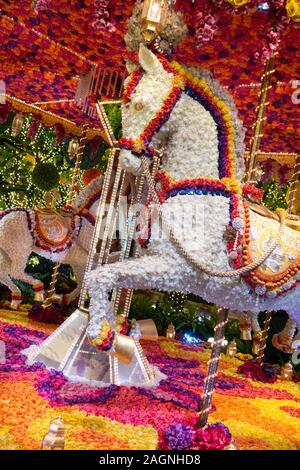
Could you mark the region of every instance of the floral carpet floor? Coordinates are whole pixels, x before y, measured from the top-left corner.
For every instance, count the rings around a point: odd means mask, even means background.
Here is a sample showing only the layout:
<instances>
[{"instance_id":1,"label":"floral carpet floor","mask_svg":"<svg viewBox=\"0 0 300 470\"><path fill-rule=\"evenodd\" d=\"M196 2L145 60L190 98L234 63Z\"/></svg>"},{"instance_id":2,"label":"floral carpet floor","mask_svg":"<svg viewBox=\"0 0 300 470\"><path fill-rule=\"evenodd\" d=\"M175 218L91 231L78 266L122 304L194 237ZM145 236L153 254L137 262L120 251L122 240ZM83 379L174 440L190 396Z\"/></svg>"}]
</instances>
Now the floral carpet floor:
<instances>
[{"instance_id":1,"label":"floral carpet floor","mask_svg":"<svg viewBox=\"0 0 300 470\"><path fill-rule=\"evenodd\" d=\"M31 344L40 342L56 327L28 320L26 312L14 312L0 309L0 340L6 343L6 364L0 364L0 449L40 449L42 440L49 428L50 421L60 415L65 425L65 449L102 449L106 450L121 449L157 449L165 428L172 424L195 419L200 400L209 351L162 338L157 341L142 342L149 361L157 366L168 378L155 389L129 388L113 386L97 389L82 385L68 383L60 373L43 370L40 366L25 366L20 351ZM263 450L280 449L300 449L300 383L278 381L273 384L255 382L237 373L237 367L242 363L238 358L231 359L222 355L213 401L213 409L210 415L210 422L222 422L228 426L239 449L259 449Z\"/></svg>"}]
</instances>

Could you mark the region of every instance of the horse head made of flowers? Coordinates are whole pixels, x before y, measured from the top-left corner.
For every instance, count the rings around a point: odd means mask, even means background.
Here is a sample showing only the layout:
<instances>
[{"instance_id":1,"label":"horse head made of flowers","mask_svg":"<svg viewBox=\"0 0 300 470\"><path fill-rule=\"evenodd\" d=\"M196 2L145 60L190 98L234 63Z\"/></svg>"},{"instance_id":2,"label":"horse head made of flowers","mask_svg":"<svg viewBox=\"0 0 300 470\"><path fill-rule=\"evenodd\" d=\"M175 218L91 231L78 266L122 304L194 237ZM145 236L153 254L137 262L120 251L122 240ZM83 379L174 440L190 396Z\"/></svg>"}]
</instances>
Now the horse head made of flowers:
<instances>
[{"instance_id":1,"label":"horse head made of flowers","mask_svg":"<svg viewBox=\"0 0 300 470\"><path fill-rule=\"evenodd\" d=\"M121 152L120 153L120 162L123 169L134 174L138 174L141 170L141 156L146 155L151 160L155 152L156 145L161 146L163 141L168 137L169 132L167 120L163 117L164 105L166 100L172 91L174 84L174 75L166 70L156 55L141 44L139 52L139 63L140 67L132 73L128 80L123 96L122 104L123 120L123 137L120 141Z\"/></svg>"}]
</instances>

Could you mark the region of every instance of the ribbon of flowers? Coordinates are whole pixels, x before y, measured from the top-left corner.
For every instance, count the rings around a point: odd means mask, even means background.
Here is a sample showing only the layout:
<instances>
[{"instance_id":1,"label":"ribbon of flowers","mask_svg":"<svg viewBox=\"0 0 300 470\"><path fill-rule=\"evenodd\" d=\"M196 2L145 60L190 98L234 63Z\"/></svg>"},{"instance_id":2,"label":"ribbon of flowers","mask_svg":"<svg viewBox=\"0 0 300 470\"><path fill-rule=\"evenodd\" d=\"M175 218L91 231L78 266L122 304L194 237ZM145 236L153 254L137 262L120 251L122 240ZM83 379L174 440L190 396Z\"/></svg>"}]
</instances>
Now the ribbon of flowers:
<instances>
[{"instance_id":1,"label":"ribbon of flowers","mask_svg":"<svg viewBox=\"0 0 300 470\"><path fill-rule=\"evenodd\" d=\"M111 350L113 346L113 344L115 337L115 332L112 328L108 320L104 319L101 325L101 328L99 333L95 339L90 339L91 344L95 346L98 350L103 351Z\"/></svg>"},{"instance_id":2,"label":"ribbon of flowers","mask_svg":"<svg viewBox=\"0 0 300 470\"><path fill-rule=\"evenodd\" d=\"M142 71L139 67L139 69L135 70L130 76L129 82L123 92L122 99L123 103L126 104L129 102L133 93L140 81L142 77Z\"/></svg>"},{"instance_id":3,"label":"ribbon of flowers","mask_svg":"<svg viewBox=\"0 0 300 470\"><path fill-rule=\"evenodd\" d=\"M131 321L126 317L122 315L118 315L115 323L112 327L106 318L102 323L100 331L97 337L90 341L98 350L105 351L109 350L113 351L114 347L114 341L116 337L116 333L128 336L132 334L133 330L137 329L136 321Z\"/></svg>"},{"instance_id":4,"label":"ribbon of flowers","mask_svg":"<svg viewBox=\"0 0 300 470\"><path fill-rule=\"evenodd\" d=\"M261 203L263 199L264 194L262 190L261 189L249 184L245 184L242 189L242 192L244 197L254 201L254 202Z\"/></svg>"}]
</instances>

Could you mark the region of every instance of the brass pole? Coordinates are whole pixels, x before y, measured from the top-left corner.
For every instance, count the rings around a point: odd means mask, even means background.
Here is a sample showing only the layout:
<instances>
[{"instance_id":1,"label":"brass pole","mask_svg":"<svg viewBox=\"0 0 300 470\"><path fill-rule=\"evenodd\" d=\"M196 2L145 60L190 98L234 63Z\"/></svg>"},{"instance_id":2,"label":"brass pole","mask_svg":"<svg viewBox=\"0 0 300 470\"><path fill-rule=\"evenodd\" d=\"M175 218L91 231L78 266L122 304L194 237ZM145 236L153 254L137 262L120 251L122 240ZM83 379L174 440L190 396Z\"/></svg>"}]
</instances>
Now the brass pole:
<instances>
[{"instance_id":1,"label":"brass pole","mask_svg":"<svg viewBox=\"0 0 300 470\"><path fill-rule=\"evenodd\" d=\"M76 161L72 176L72 180L67 200L67 204L71 204L76 194L75 188L78 180L80 169L81 162L83 154L87 139L88 125L84 124L81 134L77 153L76 157ZM60 266L60 263L56 263L54 267L51 279L49 288L46 293L44 301L42 305L44 309L51 306L53 302L53 296L55 292L56 285Z\"/></svg>"},{"instance_id":2,"label":"brass pole","mask_svg":"<svg viewBox=\"0 0 300 470\"><path fill-rule=\"evenodd\" d=\"M264 356L264 352L266 348L266 344L270 327L270 322L272 317L271 313L267 310L265 317L263 328L261 332L261 340L259 345L259 349L257 357L257 362L261 364L263 362Z\"/></svg>"},{"instance_id":3,"label":"brass pole","mask_svg":"<svg viewBox=\"0 0 300 470\"><path fill-rule=\"evenodd\" d=\"M221 352L222 343L224 339L225 328L228 320L228 310L223 308L218 308L218 320L214 330L214 341L212 347L211 355L210 359L208 363L208 369L206 378L204 383L204 387L202 397L202 403L200 413L199 411L196 427L198 429L206 426L210 409L211 407L212 396L214 388Z\"/></svg>"},{"instance_id":4,"label":"brass pole","mask_svg":"<svg viewBox=\"0 0 300 470\"><path fill-rule=\"evenodd\" d=\"M296 159L295 165L293 171L291 182L289 197L288 206L288 212L291 213L295 201L297 185L300 173L300 155L298 155Z\"/></svg>"},{"instance_id":5,"label":"brass pole","mask_svg":"<svg viewBox=\"0 0 300 470\"><path fill-rule=\"evenodd\" d=\"M265 118L266 108L268 104L269 89L271 88L271 79L274 72L274 56L272 56L266 60L264 71L261 82L261 89L259 99L259 104L257 110L255 123L253 127L254 134L251 140L250 147L250 156L248 161L246 174L244 179L248 182L251 182L252 174L255 167L257 154L259 150L261 138L263 135L263 126Z\"/></svg>"}]
</instances>

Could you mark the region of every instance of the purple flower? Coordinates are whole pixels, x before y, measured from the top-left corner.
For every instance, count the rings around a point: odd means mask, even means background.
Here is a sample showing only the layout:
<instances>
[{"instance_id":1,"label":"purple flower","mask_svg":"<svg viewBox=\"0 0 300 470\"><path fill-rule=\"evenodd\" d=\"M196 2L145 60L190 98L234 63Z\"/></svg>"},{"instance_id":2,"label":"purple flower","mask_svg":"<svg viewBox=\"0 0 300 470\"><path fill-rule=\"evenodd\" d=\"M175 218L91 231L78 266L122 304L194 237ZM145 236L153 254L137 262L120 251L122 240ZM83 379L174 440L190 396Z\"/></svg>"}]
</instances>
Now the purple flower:
<instances>
[{"instance_id":1,"label":"purple flower","mask_svg":"<svg viewBox=\"0 0 300 470\"><path fill-rule=\"evenodd\" d=\"M193 433L192 429L188 426L184 425L180 423L178 423L168 427L164 432L164 436L169 449L174 449L181 450L186 449L190 447L192 443L192 437Z\"/></svg>"}]
</instances>

